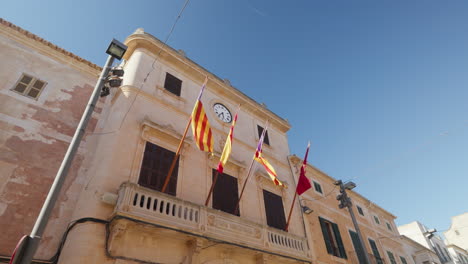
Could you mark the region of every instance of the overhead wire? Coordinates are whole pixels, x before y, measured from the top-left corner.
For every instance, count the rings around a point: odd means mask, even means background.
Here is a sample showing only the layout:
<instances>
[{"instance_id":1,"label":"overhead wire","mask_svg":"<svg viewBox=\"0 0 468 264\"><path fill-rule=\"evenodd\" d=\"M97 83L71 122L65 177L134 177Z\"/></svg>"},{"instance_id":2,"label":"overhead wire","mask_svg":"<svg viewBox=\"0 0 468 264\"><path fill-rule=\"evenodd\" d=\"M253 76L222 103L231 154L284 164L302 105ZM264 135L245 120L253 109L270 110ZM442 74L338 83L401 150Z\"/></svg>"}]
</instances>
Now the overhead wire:
<instances>
[{"instance_id":1,"label":"overhead wire","mask_svg":"<svg viewBox=\"0 0 468 264\"><path fill-rule=\"evenodd\" d=\"M167 45L167 43L171 36L177 24L180 19L190 0L185 0L184 4L174 22L172 26L163 43L164 44L160 49L158 53L153 61L151 65L151 70L147 73L139 87L130 105L125 113L124 117L123 117L118 129L113 131L105 132L88 133L88 135L98 135L111 134L119 131L122 127L126 119L128 114L132 108L137 98L141 92L143 87L147 81L152 72L156 69L155 65L161 54L163 50L163 46Z\"/></svg>"}]
</instances>

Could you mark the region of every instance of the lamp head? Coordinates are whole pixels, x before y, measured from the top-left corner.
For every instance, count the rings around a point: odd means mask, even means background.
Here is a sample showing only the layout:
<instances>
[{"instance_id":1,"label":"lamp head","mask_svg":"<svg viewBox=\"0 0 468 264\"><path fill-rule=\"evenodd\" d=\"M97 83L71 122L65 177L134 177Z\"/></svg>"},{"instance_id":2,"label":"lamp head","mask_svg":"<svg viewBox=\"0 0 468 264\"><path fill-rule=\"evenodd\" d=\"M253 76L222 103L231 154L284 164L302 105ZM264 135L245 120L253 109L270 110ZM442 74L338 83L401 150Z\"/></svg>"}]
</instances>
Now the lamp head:
<instances>
[{"instance_id":1,"label":"lamp head","mask_svg":"<svg viewBox=\"0 0 468 264\"><path fill-rule=\"evenodd\" d=\"M112 56L117 59L122 59L122 58L125 53L127 49L127 46L115 39L113 39L106 51L106 53Z\"/></svg>"},{"instance_id":2,"label":"lamp head","mask_svg":"<svg viewBox=\"0 0 468 264\"><path fill-rule=\"evenodd\" d=\"M346 183L345 182L344 187L345 189L350 190L354 189L356 186L356 184L354 182L350 181Z\"/></svg>"}]
</instances>

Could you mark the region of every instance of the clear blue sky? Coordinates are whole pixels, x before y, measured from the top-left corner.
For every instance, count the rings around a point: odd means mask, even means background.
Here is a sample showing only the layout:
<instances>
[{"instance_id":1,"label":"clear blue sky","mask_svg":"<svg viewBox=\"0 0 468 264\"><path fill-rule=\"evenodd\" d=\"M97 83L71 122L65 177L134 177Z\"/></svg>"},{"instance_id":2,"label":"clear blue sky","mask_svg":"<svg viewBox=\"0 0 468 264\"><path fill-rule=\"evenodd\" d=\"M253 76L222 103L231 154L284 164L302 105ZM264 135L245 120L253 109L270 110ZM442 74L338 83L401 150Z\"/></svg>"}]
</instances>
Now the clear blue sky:
<instances>
[{"instance_id":1,"label":"clear blue sky","mask_svg":"<svg viewBox=\"0 0 468 264\"><path fill-rule=\"evenodd\" d=\"M363 1L326 0L296 1L241 0L236 1L192 0L183 14L168 44L177 49L184 49L190 58L222 78L229 78L233 85L259 102L264 102L273 111L290 121L292 128L288 135L292 152L302 157L308 140L312 141L309 162L337 179L352 179L358 184L357 191L396 215L398 225L417 220L443 231L449 227L450 217L468 211L467 195L468 177L468 1L401 0ZM140 26L158 38L164 40L185 0L169 1L28 1L2 1L0 16L100 66L105 62L105 48L113 37L122 40Z\"/></svg>"}]
</instances>

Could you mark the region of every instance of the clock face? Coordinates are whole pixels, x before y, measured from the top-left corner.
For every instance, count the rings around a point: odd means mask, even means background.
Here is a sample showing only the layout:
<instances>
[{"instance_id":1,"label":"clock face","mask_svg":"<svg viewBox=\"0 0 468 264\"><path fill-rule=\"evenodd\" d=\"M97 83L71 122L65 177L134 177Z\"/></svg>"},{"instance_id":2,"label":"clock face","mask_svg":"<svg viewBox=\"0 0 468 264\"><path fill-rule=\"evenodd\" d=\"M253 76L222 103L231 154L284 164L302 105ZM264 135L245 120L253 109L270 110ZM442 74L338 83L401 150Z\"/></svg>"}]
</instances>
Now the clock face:
<instances>
[{"instance_id":1,"label":"clock face","mask_svg":"<svg viewBox=\"0 0 468 264\"><path fill-rule=\"evenodd\" d=\"M222 121L226 123L230 123L232 120L232 116L229 110L223 105L219 103L217 103L213 105L213 109L218 118Z\"/></svg>"}]
</instances>

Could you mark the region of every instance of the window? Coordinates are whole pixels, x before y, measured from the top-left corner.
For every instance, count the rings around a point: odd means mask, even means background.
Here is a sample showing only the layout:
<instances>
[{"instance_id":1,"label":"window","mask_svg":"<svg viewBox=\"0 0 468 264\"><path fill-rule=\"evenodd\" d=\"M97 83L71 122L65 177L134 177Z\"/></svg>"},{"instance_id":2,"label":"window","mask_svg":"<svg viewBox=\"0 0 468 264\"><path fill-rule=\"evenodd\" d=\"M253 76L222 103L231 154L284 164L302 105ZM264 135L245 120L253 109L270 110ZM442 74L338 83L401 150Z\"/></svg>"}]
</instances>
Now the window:
<instances>
[{"instance_id":1,"label":"window","mask_svg":"<svg viewBox=\"0 0 468 264\"><path fill-rule=\"evenodd\" d=\"M407 264L407 262L405 258L401 256L400 257L401 263L403 264Z\"/></svg>"},{"instance_id":2,"label":"window","mask_svg":"<svg viewBox=\"0 0 468 264\"><path fill-rule=\"evenodd\" d=\"M376 216L374 216L374 219L375 223L380 224L379 218Z\"/></svg>"},{"instance_id":3,"label":"window","mask_svg":"<svg viewBox=\"0 0 468 264\"><path fill-rule=\"evenodd\" d=\"M387 252L388 256L390 260L391 264L397 264L397 263L392 252L388 251Z\"/></svg>"},{"instance_id":4,"label":"window","mask_svg":"<svg viewBox=\"0 0 468 264\"><path fill-rule=\"evenodd\" d=\"M350 235L352 240L355 251L359 261L359 264L367 264L366 258L365 255L365 251L362 247L358 234L356 232L349 230Z\"/></svg>"},{"instance_id":5,"label":"window","mask_svg":"<svg viewBox=\"0 0 468 264\"><path fill-rule=\"evenodd\" d=\"M450 260L451 261L452 260L449 253L445 247L444 248L445 253L447 257L448 262Z\"/></svg>"},{"instance_id":6,"label":"window","mask_svg":"<svg viewBox=\"0 0 468 264\"><path fill-rule=\"evenodd\" d=\"M174 94L175 95L180 96L181 92L182 81L174 76L168 73L166 73L166 75L164 87L166 90Z\"/></svg>"},{"instance_id":7,"label":"window","mask_svg":"<svg viewBox=\"0 0 468 264\"><path fill-rule=\"evenodd\" d=\"M36 99L38 98L41 92L45 86L46 84L45 82L25 74L23 74L12 90L16 92L31 98Z\"/></svg>"},{"instance_id":8,"label":"window","mask_svg":"<svg viewBox=\"0 0 468 264\"><path fill-rule=\"evenodd\" d=\"M282 199L282 197L265 190L263 190L264 201L267 221L268 226L280 229L284 229L286 225L284 210Z\"/></svg>"},{"instance_id":9,"label":"window","mask_svg":"<svg viewBox=\"0 0 468 264\"><path fill-rule=\"evenodd\" d=\"M373 253L373 255L375 259L375 263L378 264L383 264L383 261L376 245L375 241L371 239L368 239ZM372 263L372 260L371 261Z\"/></svg>"},{"instance_id":10,"label":"window","mask_svg":"<svg viewBox=\"0 0 468 264\"><path fill-rule=\"evenodd\" d=\"M344 246L341 237L338 226L336 224L324 219L320 217L319 218L319 219L327 251L329 254L342 258L347 258Z\"/></svg>"},{"instance_id":11,"label":"window","mask_svg":"<svg viewBox=\"0 0 468 264\"><path fill-rule=\"evenodd\" d=\"M445 263L446 262L443 256L440 251L439 252L440 246L439 249L437 247L433 247L433 248L437 255L441 263Z\"/></svg>"},{"instance_id":12,"label":"window","mask_svg":"<svg viewBox=\"0 0 468 264\"><path fill-rule=\"evenodd\" d=\"M439 255L439 257L442 263L444 263L448 262L448 258L445 256L444 252L440 246L439 244L436 244L437 247L435 248L436 250L437 255ZM446 252L447 254L449 253L447 252Z\"/></svg>"},{"instance_id":13,"label":"window","mask_svg":"<svg viewBox=\"0 0 468 264\"><path fill-rule=\"evenodd\" d=\"M268 145L270 145L269 141L268 132L267 130L265 134L264 140L263 142ZM264 128L258 125L257 126L258 132L259 138L260 138Z\"/></svg>"},{"instance_id":14,"label":"window","mask_svg":"<svg viewBox=\"0 0 468 264\"><path fill-rule=\"evenodd\" d=\"M359 214L363 216L364 216L363 210L360 206L356 206Z\"/></svg>"},{"instance_id":15,"label":"window","mask_svg":"<svg viewBox=\"0 0 468 264\"><path fill-rule=\"evenodd\" d=\"M387 222L386 221L386 225L388 229L388 230L392 231L391 225Z\"/></svg>"},{"instance_id":16,"label":"window","mask_svg":"<svg viewBox=\"0 0 468 264\"><path fill-rule=\"evenodd\" d=\"M320 184L314 181L313 182L315 191L319 192L317 193L323 194L323 192Z\"/></svg>"},{"instance_id":17,"label":"window","mask_svg":"<svg viewBox=\"0 0 468 264\"><path fill-rule=\"evenodd\" d=\"M149 142L146 142L145 150L142 163L138 184L144 187L146 187L157 191L161 191L166 177L175 154L174 152L168 150L156 145ZM177 160L176 165L173 171L167 188L165 192L171 195L176 195L177 180L178 170L178 166L179 160Z\"/></svg>"},{"instance_id":18,"label":"window","mask_svg":"<svg viewBox=\"0 0 468 264\"><path fill-rule=\"evenodd\" d=\"M213 191L213 208L232 214L234 214L238 200L238 183L237 178L223 173L218 175ZM213 180L217 172L218 171L213 169ZM239 209L236 215L240 216Z\"/></svg>"}]
</instances>

